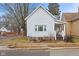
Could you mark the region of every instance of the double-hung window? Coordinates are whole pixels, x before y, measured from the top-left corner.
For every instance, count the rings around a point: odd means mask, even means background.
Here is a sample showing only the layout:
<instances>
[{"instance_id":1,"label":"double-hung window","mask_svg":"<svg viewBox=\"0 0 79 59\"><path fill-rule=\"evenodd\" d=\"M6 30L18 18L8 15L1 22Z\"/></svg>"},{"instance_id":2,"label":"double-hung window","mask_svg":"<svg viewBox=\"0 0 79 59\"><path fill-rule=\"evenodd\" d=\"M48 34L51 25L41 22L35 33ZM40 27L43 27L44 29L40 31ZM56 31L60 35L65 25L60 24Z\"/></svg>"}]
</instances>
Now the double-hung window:
<instances>
[{"instance_id":1,"label":"double-hung window","mask_svg":"<svg viewBox=\"0 0 79 59\"><path fill-rule=\"evenodd\" d=\"M47 29L46 30L46 25L35 25L35 31L46 31Z\"/></svg>"}]
</instances>

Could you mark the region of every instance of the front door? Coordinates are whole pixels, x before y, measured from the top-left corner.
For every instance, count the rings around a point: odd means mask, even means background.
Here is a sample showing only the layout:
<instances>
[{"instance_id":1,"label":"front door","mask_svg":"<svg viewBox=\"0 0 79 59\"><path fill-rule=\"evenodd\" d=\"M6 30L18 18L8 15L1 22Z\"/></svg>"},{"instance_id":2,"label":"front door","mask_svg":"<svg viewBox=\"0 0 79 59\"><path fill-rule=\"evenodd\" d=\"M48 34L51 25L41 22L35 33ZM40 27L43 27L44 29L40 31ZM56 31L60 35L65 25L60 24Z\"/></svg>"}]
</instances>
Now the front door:
<instances>
[{"instance_id":1,"label":"front door","mask_svg":"<svg viewBox=\"0 0 79 59\"><path fill-rule=\"evenodd\" d=\"M62 37L62 33L61 35L63 28L64 27L60 24L55 24L55 29L57 38L58 37Z\"/></svg>"}]
</instances>

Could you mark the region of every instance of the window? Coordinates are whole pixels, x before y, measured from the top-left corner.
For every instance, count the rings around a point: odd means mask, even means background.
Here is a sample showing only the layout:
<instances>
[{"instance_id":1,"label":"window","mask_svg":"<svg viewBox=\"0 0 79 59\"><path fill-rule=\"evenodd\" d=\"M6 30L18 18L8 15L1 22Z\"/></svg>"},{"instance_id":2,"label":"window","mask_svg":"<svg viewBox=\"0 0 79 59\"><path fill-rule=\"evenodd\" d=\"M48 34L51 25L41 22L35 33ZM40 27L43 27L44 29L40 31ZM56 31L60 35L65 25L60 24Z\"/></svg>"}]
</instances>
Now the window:
<instances>
[{"instance_id":1,"label":"window","mask_svg":"<svg viewBox=\"0 0 79 59\"><path fill-rule=\"evenodd\" d=\"M46 31L46 25L35 25L35 31Z\"/></svg>"},{"instance_id":2,"label":"window","mask_svg":"<svg viewBox=\"0 0 79 59\"><path fill-rule=\"evenodd\" d=\"M46 25L44 25L44 31L46 31Z\"/></svg>"},{"instance_id":3,"label":"window","mask_svg":"<svg viewBox=\"0 0 79 59\"><path fill-rule=\"evenodd\" d=\"M43 25L39 25L38 27L38 31L43 31Z\"/></svg>"},{"instance_id":4,"label":"window","mask_svg":"<svg viewBox=\"0 0 79 59\"><path fill-rule=\"evenodd\" d=\"M35 31L37 31L37 25L35 25Z\"/></svg>"}]
</instances>

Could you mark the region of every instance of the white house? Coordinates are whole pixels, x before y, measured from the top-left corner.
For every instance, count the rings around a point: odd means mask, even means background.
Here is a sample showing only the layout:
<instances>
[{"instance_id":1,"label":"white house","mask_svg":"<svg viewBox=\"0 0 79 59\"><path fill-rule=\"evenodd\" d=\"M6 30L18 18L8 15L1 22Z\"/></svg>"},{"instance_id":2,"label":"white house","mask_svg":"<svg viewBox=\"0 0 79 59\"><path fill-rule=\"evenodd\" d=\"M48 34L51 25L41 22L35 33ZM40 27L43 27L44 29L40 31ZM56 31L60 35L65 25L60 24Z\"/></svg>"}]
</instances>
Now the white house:
<instances>
[{"instance_id":1,"label":"white house","mask_svg":"<svg viewBox=\"0 0 79 59\"><path fill-rule=\"evenodd\" d=\"M4 27L3 26L0 30L0 32L10 32L10 30L8 30Z\"/></svg>"},{"instance_id":2,"label":"white house","mask_svg":"<svg viewBox=\"0 0 79 59\"><path fill-rule=\"evenodd\" d=\"M26 17L25 20L26 20L26 24L27 24L27 36L29 36L29 37L49 37L52 36L52 37L55 37L56 40L56 35L58 30L61 31L62 34L62 31L64 32L65 35L65 25L64 26L65 22L63 22L63 21L59 20L54 16L50 12L43 7L41 6L38 6L29 16ZM64 25L60 27L59 25ZM60 29L62 29L63 26L63 30L62 31ZM57 25L58 25L58 28ZM63 37L64 37L64 36Z\"/></svg>"}]
</instances>

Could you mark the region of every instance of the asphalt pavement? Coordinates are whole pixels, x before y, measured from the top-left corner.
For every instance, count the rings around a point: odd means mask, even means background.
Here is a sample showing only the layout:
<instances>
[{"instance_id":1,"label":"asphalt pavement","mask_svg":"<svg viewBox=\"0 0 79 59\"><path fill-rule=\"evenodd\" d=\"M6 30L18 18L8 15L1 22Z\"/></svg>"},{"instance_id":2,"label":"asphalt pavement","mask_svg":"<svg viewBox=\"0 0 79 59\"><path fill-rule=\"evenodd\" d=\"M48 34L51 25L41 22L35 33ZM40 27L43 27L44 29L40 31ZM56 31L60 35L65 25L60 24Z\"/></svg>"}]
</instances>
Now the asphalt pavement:
<instances>
[{"instance_id":1,"label":"asphalt pavement","mask_svg":"<svg viewBox=\"0 0 79 59\"><path fill-rule=\"evenodd\" d=\"M50 56L79 56L79 47L78 49L76 48L73 49L71 48L67 49L54 49L50 51Z\"/></svg>"},{"instance_id":2,"label":"asphalt pavement","mask_svg":"<svg viewBox=\"0 0 79 59\"><path fill-rule=\"evenodd\" d=\"M0 56L49 56L50 54L50 52L49 51L39 50L28 50L24 49L26 50L22 49L24 50L20 49L22 50L1 50L0 52Z\"/></svg>"},{"instance_id":3,"label":"asphalt pavement","mask_svg":"<svg viewBox=\"0 0 79 59\"><path fill-rule=\"evenodd\" d=\"M0 56L79 56L79 49L75 49L77 48L73 49L58 49L44 50L33 50L21 49L17 50L19 49L7 50L0 50Z\"/></svg>"}]
</instances>

